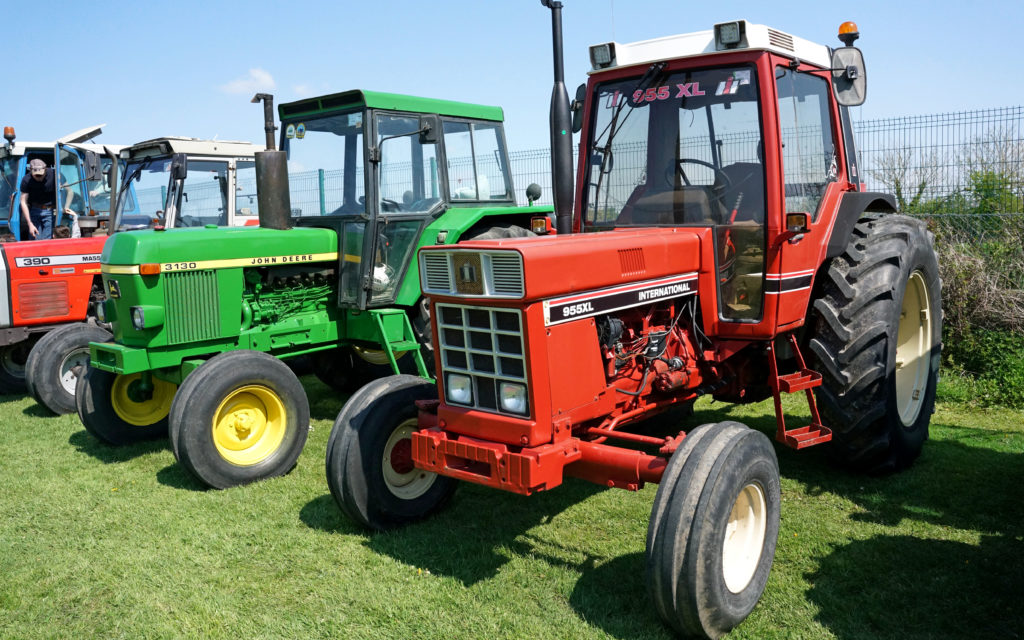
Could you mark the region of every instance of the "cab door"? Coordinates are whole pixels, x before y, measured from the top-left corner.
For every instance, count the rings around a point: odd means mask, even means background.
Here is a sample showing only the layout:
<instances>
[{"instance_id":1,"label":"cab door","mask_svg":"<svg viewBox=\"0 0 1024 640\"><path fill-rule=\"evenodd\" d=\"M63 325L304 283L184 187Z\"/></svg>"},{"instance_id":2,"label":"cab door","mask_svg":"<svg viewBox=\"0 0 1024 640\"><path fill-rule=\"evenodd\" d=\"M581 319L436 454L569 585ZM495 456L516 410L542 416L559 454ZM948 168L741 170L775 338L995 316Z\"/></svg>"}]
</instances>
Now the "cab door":
<instances>
[{"instance_id":1,"label":"cab door","mask_svg":"<svg viewBox=\"0 0 1024 640\"><path fill-rule=\"evenodd\" d=\"M788 60L781 59L775 70L777 107L781 148L781 167L784 208L779 231L785 231L788 214L805 214L807 221L807 231L778 243L777 260L769 270L766 292L775 306L779 331L802 323L805 317L816 269L831 219L822 213L835 210L846 183L845 170L831 97L831 84L826 73L805 65L793 71Z\"/></svg>"},{"instance_id":2,"label":"cab door","mask_svg":"<svg viewBox=\"0 0 1024 640\"><path fill-rule=\"evenodd\" d=\"M83 216L89 211L90 201L83 152L71 145L59 143L55 146L54 156L56 160L54 168L55 177L56 199L54 230L57 226L64 225L71 227L73 222L65 212L66 208L70 209L78 216Z\"/></svg>"}]
</instances>

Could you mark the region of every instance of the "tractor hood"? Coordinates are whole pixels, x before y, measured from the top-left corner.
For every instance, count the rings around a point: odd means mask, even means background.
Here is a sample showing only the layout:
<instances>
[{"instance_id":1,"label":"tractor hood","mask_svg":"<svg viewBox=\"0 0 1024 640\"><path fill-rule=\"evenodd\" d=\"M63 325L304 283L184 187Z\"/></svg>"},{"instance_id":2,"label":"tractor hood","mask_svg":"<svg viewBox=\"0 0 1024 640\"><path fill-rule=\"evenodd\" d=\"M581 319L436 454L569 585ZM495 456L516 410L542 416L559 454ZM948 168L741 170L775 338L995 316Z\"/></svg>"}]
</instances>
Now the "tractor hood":
<instances>
[{"instance_id":1,"label":"tractor hood","mask_svg":"<svg viewBox=\"0 0 1024 640\"><path fill-rule=\"evenodd\" d=\"M333 230L308 227L278 230L255 227L227 228L206 227L165 230L143 230L115 234L106 242L102 255L102 265L135 265L151 263L200 263L197 268L209 268L245 266L269 266L312 260L306 256L316 255L318 260L327 259L323 254L336 254L338 246L337 234Z\"/></svg>"},{"instance_id":2,"label":"tractor hood","mask_svg":"<svg viewBox=\"0 0 1024 640\"><path fill-rule=\"evenodd\" d=\"M711 257L711 230L706 228L665 228L613 231L562 236L461 242L457 247L426 247L421 253L424 290L436 295L464 295L457 284L460 261L445 261L444 268L433 252L488 253L511 249L522 256L522 281L526 300L533 300L680 275L713 270L713 264L702 264L702 248ZM436 260L438 268L451 269L453 288L443 291L444 276L434 281L431 273L442 274L432 266Z\"/></svg>"}]
</instances>

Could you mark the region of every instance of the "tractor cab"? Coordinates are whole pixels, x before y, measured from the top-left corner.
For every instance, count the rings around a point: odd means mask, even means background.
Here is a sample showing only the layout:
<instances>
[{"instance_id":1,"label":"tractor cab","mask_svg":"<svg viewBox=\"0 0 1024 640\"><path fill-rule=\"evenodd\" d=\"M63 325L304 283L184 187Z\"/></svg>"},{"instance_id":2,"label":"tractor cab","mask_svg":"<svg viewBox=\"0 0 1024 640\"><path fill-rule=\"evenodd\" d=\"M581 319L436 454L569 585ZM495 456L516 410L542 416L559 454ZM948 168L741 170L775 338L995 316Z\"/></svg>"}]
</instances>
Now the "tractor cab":
<instances>
[{"instance_id":1,"label":"tractor cab","mask_svg":"<svg viewBox=\"0 0 1024 640\"><path fill-rule=\"evenodd\" d=\"M199 140L195 138L164 137L141 142L120 151L119 160L125 172L121 185L113 222L102 219L103 232L150 228L157 225L165 227L200 227L210 224L220 226L258 225L258 210L256 198L254 153L263 148L248 142Z\"/></svg>"},{"instance_id":2,"label":"tractor cab","mask_svg":"<svg viewBox=\"0 0 1024 640\"><path fill-rule=\"evenodd\" d=\"M109 170L110 162L101 156L103 146L85 142L101 134L103 124L66 135L54 142L28 142L16 141L14 127L4 127L5 146L0 147L0 235L8 241L29 240L20 209L20 185L32 160L39 159L55 172L55 213L54 229L72 226L72 219L64 213L65 207L74 211L83 236L90 236L96 225L90 223L91 217L109 213L109 192L104 179L104 172Z\"/></svg>"},{"instance_id":3,"label":"tractor cab","mask_svg":"<svg viewBox=\"0 0 1024 640\"><path fill-rule=\"evenodd\" d=\"M279 106L282 131L281 149L287 152L293 220L300 226L332 226L339 231L340 253L339 306L362 309L394 303L401 293L419 297L415 279L404 277L411 266L415 277L414 252L426 227L447 211L460 208L484 209L497 206L506 211L515 204L500 108L356 90Z\"/></svg>"},{"instance_id":4,"label":"tractor cab","mask_svg":"<svg viewBox=\"0 0 1024 640\"><path fill-rule=\"evenodd\" d=\"M780 309L780 294L808 289L812 267L821 263L824 242L800 242L804 236L822 236L834 221L827 213L842 194L859 186L846 106L863 99L864 73L859 51L834 63L831 49L761 25L737 21L717 25L712 30L628 44L612 42L590 47L592 70L589 82L578 89L577 129L583 128L577 195L577 229L592 231L638 227L687 227L702 231L715 249L705 255L703 270L713 272L717 296L705 296L705 320L716 334L766 335L805 316L800 302Z\"/></svg>"}]
</instances>

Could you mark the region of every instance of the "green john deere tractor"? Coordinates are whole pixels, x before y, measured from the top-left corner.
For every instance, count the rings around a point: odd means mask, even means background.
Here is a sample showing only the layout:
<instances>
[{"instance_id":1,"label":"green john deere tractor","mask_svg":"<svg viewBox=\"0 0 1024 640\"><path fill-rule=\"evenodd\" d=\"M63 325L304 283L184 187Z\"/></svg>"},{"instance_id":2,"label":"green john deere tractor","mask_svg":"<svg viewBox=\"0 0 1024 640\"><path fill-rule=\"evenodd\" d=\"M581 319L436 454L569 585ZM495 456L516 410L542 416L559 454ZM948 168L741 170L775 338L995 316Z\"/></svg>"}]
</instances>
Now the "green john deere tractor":
<instances>
[{"instance_id":1,"label":"green john deere tractor","mask_svg":"<svg viewBox=\"0 0 1024 640\"><path fill-rule=\"evenodd\" d=\"M515 206L500 108L356 90L280 105L281 150L257 155L260 227L157 229L114 235L105 245L100 266L108 299L102 310L113 331L113 342L91 344L91 366L76 388L77 411L87 430L100 440L116 445L169 434L175 457L202 482L219 489L287 473L294 466L307 438L309 410L305 392L286 360L306 355L319 379L342 391L380 375L402 371L431 375L421 351L430 350L429 320L420 290L416 252L419 247L471 239L521 236L550 229L551 208ZM267 147L274 149L272 97L261 94L267 116ZM530 200L539 190L531 184Z\"/></svg>"}]
</instances>

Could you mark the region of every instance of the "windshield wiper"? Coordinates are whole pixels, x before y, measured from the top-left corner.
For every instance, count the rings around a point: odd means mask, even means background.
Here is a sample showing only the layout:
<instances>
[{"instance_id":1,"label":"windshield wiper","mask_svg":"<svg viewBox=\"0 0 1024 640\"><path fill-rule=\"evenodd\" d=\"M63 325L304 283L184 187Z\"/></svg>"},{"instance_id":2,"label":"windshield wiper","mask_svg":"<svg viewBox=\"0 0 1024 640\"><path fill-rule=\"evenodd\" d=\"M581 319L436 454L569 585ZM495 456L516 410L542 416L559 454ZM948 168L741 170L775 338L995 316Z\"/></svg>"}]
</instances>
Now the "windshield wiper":
<instances>
[{"instance_id":1,"label":"windshield wiper","mask_svg":"<svg viewBox=\"0 0 1024 640\"><path fill-rule=\"evenodd\" d=\"M591 147L591 152L600 152L602 156L598 180L595 186L593 197L593 203L595 216L598 209L599 196L604 176L610 173L614 165L612 146L612 141L628 120L634 109L630 109L619 124L618 119L626 105L637 91L644 91L656 80L662 77L666 62L658 62L651 65L646 71L629 94L621 97L618 103L609 123L601 133L595 137ZM606 133L608 134L603 146L598 146L598 142Z\"/></svg>"}]
</instances>

